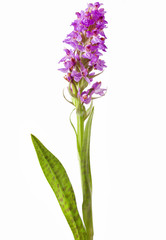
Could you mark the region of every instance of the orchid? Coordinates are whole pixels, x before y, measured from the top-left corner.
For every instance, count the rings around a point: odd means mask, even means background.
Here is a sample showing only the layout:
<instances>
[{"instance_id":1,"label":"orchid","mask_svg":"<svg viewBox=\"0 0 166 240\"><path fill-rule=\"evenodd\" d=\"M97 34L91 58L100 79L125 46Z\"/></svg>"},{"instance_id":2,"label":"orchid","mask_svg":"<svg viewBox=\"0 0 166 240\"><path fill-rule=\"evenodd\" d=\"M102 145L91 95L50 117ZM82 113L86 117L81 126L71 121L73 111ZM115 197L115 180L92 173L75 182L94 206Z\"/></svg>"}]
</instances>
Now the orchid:
<instances>
[{"instance_id":1,"label":"orchid","mask_svg":"<svg viewBox=\"0 0 166 240\"><path fill-rule=\"evenodd\" d=\"M74 106L74 110L76 110L77 122L77 128L73 125L70 114L70 122L76 135L77 149L81 173L81 176L83 199L82 207L83 221L78 211L74 191L68 176L64 168L58 159L32 134L32 140L42 169L59 202L60 206L73 234L75 240L93 240L94 233L93 228L92 199L92 181L90 163L90 140L92 120L94 111L93 100L106 94L106 89L101 87L102 83L101 81L94 81L95 78L101 74L106 67L105 61L101 58L106 50L107 48L105 44L106 37L104 31L107 26L107 22L105 19L105 10L101 6L104 4L97 2L93 4L89 3L85 11L77 12L76 13L77 18L72 22L73 31L69 33L63 42L71 47L69 48L64 48L65 56L58 62L64 66L58 69L65 74L64 77L68 84L67 88L71 98L69 101L64 94L64 98Z\"/></svg>"}]
</instances>

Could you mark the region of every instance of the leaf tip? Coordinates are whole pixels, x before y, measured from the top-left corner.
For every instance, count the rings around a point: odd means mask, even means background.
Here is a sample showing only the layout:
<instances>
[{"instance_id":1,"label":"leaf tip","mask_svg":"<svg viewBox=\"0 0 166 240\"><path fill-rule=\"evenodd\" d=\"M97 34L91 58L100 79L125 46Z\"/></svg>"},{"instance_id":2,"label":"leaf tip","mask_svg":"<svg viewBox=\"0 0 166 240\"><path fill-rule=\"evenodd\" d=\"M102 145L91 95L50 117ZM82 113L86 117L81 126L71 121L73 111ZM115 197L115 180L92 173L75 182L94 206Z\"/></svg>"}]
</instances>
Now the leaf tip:
<instances>
[{"instance_id":1,"label":"leaf tip","mask_svg":"<svg viewBox=\"0 0 166 240\"><path fill-rule=\"evenodd\" d=\"M34 139L34 135L32 134L30 134L32 141Z\"/></svg>"},{"instance_id":2,"label":"leaf tip","mask_svg":"<svg viewBox=\"0 0 166 240\"><path fill-rule=\"evenodd\" d=\"M29 134L31 135L31 139L33 143L34 145L34 143L37 139L33 134Z\"/></svg>"}]
</instances>

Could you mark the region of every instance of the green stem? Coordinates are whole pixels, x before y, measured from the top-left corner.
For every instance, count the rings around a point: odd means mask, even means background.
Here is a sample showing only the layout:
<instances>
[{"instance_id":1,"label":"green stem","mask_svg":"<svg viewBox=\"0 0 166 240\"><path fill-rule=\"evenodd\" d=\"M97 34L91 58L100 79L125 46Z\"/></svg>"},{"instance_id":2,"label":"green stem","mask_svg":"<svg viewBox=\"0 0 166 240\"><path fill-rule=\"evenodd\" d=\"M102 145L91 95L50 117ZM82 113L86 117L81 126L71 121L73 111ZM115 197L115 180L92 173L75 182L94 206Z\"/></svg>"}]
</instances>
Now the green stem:
<instances>
[{"instance_id":1,"label":"green stem","mask_svg":"<svg viewBox=\"0 0 166 240\"><path fill-rule=\"evenodd\" d=\"M77 108L78 109L77 116L77 141L78 155L80 164L81 176L82 187L83 199L82 212L83 210L83 217L87 233L87 240L93 240L93 229L92 210L92 197L91 180L90 163L88 159L85 156L83 152L86 152L87 150L84 143L85 139L83 138L86 137L84 127L84 115L82 111L81 112L81 107L80 103L78 103Z\"/></svg>"},{"instance_id":2,"label":"green stem","mask_svg":"<svg viewBox=\"0 0 166 240\"><path fill-rule=\"evenodd\" d=\"M77 114L77 132L78 142L80 150L82 149L83 140L84 132L84 121L83 116L82 116L79 114Z\"/></svg>"}]
</instances>

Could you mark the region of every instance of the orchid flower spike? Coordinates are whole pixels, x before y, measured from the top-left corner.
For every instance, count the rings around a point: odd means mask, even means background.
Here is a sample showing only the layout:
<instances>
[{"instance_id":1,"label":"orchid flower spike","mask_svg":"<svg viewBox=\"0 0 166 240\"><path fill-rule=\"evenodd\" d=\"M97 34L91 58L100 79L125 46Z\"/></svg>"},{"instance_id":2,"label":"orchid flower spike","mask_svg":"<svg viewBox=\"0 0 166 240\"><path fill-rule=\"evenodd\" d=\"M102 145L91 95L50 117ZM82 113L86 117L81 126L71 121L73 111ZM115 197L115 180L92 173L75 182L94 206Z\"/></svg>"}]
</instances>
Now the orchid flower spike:
<instances>
[{"instance_id":1,"label":"orchid flower spike","mask_svg":"<svg viewBox=\"0 0 166 240\"><path fill-rule=\"evenodd\" d=\"M75 29L69 34L67 36L63 43L65 43L72 47L72 49L64 49L66 55L58 62L64 64L64 67L59 69L61 71L65 74L64 78L69 82L70 86L71 92L80 100L82 104L89 104L93 98L93 94L104 96L107 89L101 88L101 82L93 82L94 78L106 68L105 61L101 59L102 52L106 52L107 48L105 44L106 37L104 31L107 26L107 22L105 19L105 10L100 6L104 5L98 2L97 2L93 4L91 2L85 10L86 11L76 12L77 19L71 24ZM73 90L71 86L75 89ZM98 71L97 73L94 71Z\"/></svg>"}]
</instances>

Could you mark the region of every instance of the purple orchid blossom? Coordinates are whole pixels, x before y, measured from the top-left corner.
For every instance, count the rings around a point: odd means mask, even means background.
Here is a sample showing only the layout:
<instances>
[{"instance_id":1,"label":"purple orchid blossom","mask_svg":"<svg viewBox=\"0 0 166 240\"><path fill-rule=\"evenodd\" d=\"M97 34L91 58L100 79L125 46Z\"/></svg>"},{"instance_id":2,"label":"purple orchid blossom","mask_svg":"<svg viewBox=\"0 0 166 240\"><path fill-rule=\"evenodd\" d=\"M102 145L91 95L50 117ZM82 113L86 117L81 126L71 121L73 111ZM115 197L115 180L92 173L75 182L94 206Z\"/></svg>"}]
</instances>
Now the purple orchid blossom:
<instances>
[{"instance_id":1,"label":"purple orchid blossom","mask_svg":"<svg viewBox=\"0 0 166 240\"><path fill-rule=\"evenodd\" d=\"M93 81L93 77L95 77L93 70L103 71L105 67L106 69L105 61L101 59L102 52L106 52L107 48L105 44L106 37L104 31L108 22L105 19L105 10L100 7L104 4L97 2L93 4L91 2L85 10L86 11L76 12L77 19L71 24L74 28L72 32L68 34L64 42L71 46L74 50L65 49L66 56L62 58L59 62L64 64L64 68L58 69L66 74L64 78L68 81L76 86L77 92L77 96L81 101L81 102L86 104L90 103L93 94L97 94L103 96L105 92L105 89L100 88L102 82L97 82L90 87L87 91L83 90ZM81 83L83 87L80 88L79 83L80 81L84 81L84 84Z\"/></svg>"},{"instance_id":2,"label":"purple orchid blossom","mask_svg":"<svg viewBox=\"0 0 166 240\"><path fill-rule=\"evenodd\" d=\"M83 78L89 83L93 80L89 78L88 75L91 76L92 72L91 74L88 74L88 70L86 69L82 63L80 63L81 67L79 72L78 72L75 70L72 71L71 75L74 79L77 83L78 82Z\"/></svg>"},{"instance_id":3,"label":"purple orchid blossom","mask_svg":"<svg viewBox=\"0 0 166 240\"><path fill-rule=\"evenodd\" d=\"M79 97L82 102L88 104L90 103L92 99L92 95L95 94L97 94L101 96L104 96L105 94L106 89L99 88L101 87L101 82L97 82L93 84L91 88L86 91L84 91L81 93L80 94L80 90L79 88L78 95Z\"/></svg>"}]
</instances>

